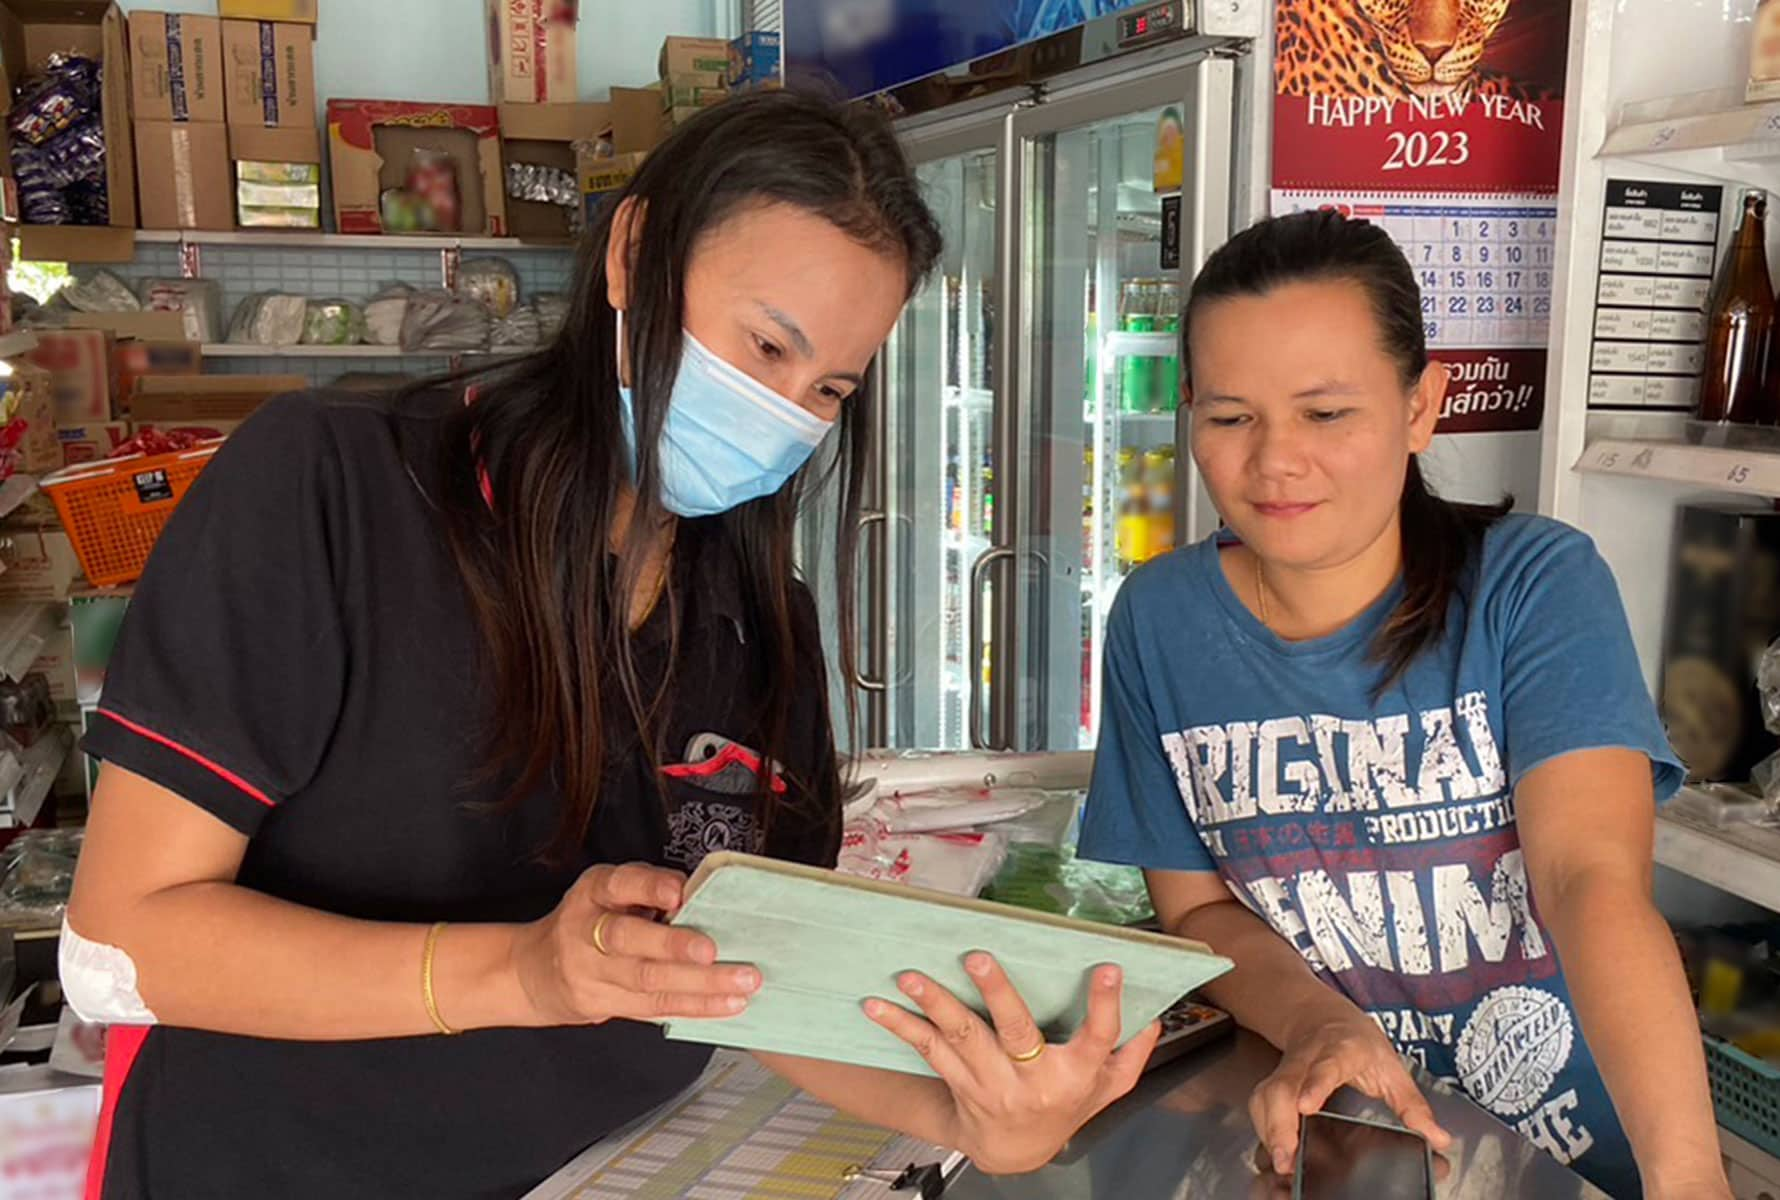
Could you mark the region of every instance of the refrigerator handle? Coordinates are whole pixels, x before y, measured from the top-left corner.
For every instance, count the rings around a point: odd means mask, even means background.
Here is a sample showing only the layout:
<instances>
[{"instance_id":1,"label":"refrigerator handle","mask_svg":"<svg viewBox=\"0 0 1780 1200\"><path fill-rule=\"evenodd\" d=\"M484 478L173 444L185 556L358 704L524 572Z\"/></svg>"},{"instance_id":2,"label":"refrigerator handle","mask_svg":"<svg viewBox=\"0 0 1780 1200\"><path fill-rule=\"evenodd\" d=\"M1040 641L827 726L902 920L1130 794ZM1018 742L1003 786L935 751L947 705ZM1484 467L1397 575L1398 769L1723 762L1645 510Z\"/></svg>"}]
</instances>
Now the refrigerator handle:
<instances>
[{"instance_id":1,"label":"refrigerator handle","mask_svg":"<svg viewBox=\"0 0 1780 1200\"><path fill-rule=\"evenodd\" d=\"M1006 547L996 547L983 552L972 565L968 592L966 598L969 605L968 620L970 658L964 666L969 679L968 696L969 709L968 720L970 741L974 750L990 750L984 727L982 669L984 646L982 635L982 592L990 569L998 562L1012 560L1015 551Z\"/></svg>"},{"instance_id":2,"label":"refrigerator handle","mask_svg":"<svg viewBox=\"0 0 1780 1200\"><path fill-rule=\"evenodd\" d=\"M859 691L881 695L889 690L882 673L875 677L866 675L866 663L882 671L883 661L880 644L883 640L883 622L881 614L875 614L867 633L867 643L855 647L854 667L852 683ZM867 574L869 594L874 596L887 578L888 539L883 531L872 544L871 565ZM856 523L856 549L866 544L874 527L887 528L888 514L881 510L861 511Z\"/></svg>"}]
</instances>

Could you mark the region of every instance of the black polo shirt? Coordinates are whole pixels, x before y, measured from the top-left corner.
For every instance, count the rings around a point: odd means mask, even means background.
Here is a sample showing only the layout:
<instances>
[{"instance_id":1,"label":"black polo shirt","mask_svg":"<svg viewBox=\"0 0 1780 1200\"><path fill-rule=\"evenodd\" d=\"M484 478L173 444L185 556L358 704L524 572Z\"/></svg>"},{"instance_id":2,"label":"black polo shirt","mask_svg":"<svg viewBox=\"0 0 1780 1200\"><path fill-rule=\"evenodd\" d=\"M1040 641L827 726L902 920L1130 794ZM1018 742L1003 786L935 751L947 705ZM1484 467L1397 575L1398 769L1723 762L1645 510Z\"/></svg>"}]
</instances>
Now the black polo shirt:
<instances>
[{"instance_id":1,"label":"black polo shirt","mask_svg":"<svg viewBox=\"0 0 1780 1200\"><path fill-rule=\"evenodd\" d=\"M250 837L239 884L299 904L355 918L415 923L534 920L548 914L581 871L592 864L643 861L690 871L707 852L731 847L832 866L839 844L839 798L821 786L815 808L781 809L765 847L755 800L670 780L663 798L615 686L609 689L608 773L584 853L571 865L547 866L536 853L554 830L561 796L544 790L510 813L498 809L508 781L488 776L482 751L491 698L475 623L437 516L442 417L462 400L445 393L400 402L306 394L272 401L235 434L196 483L157 545L119 639L86 748L181 795ZM588 1145L678 1091L704 1067L708 1049L665 1041L653 1026L617 1021L600 1027L469 1032L458 1037L296 1044L166 1027L115 1031L92 1194L108 1199L515 1197ZM645 681L666 668L672 610L680 622L676 688L664 748L674 762L694 736L711 732L759 749L755 701L764 679L730 541L717 520L683 522L675 546L672 605L659 603L636 637ZM784 770L793 780L824 780L833 755L814 607L798 589L799 702ZM419 985L419 960L392 968Z\"/></svg>"}]
</instances>

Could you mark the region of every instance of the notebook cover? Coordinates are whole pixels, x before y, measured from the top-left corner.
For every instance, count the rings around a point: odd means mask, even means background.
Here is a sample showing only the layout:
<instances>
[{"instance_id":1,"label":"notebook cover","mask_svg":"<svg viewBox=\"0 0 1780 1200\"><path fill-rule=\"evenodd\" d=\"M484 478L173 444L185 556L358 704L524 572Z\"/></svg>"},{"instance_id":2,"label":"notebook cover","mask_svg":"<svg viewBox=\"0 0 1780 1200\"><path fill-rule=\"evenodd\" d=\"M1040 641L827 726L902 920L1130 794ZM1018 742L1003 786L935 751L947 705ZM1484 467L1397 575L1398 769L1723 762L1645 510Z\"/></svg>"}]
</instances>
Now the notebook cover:
<instances>
[{"instance_id":1,"label":"notebook cover","mask_svg":"<svg viewBox=\"0 0 1780 1200\"><path fill-rule=\"evenodd\" d=\"M764 983L742 1016L721 1020L673 1018L663 1024L667 1038L929 1075L934 1072L912 1048L865 1017L860 1004L873 995L914 1008L895 986L898 974L919 970L982 1012L981 1000L962 965L965 955L981 949L996 956L1052 1042L1068 1040L1085 1018L1088 975L1098 965L1115 962L1125 970L1120 1040L1131 1037L1187 993L1230 970L1233 964L1198 943L1154 933L1114 928L742 854L720 852L706 858L687 886L688 899L672 924L698 930L715 940L721 961L756 965Z\"/></svg>"}]
</instances>

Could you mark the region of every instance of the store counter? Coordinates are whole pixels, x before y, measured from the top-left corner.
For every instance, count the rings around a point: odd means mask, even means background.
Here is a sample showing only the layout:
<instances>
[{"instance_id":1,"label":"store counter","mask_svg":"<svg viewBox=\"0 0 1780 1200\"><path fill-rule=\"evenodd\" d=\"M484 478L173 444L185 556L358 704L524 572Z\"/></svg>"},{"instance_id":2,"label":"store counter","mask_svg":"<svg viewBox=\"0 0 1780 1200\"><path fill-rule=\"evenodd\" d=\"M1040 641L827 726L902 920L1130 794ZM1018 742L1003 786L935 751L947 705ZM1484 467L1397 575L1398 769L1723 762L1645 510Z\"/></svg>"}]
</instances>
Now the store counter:
<instances>
[{"instance_id":1,"label":"store counter","mask_svg":"<svg viewBox=\"0 0 1780 1200\"><path fill-rule=\"evenodd\" d=\"M1279 1054L1258 1036L1244 1031L1151 1073L1132 1094L1086 1128L1049 1167L1031 1175L995 1179L966 1170L945 1192L946 1200L1258 1200L1290 1197L1290 1181L1260 1176L1253 1165L1257 1141L1247 1110L1252 1089L1275 1067ZM1502 1197L1544 1200L1600 1200L1604 1195L1460 1093L1438 1089L1424 1076L1421 1082L1439 1121L1456 1138L1435 1195L1441 1200L1497 1200ZM1389 1118L1387 1107L1345 1090L1329 1106L1346 1114Z\"/></svg>"}]
</instances>

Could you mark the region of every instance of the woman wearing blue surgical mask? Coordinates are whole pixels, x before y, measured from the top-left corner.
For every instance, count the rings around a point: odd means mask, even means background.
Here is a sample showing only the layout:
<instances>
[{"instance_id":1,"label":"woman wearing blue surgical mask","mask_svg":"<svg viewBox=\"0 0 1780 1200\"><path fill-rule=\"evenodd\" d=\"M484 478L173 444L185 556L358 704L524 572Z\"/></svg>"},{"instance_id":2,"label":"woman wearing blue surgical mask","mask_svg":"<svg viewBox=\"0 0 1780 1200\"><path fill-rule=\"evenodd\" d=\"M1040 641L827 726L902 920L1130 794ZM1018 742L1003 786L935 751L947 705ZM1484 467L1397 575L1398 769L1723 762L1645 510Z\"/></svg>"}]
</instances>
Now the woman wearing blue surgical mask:
<instances>
[{"instance_id":1,"label":"woman wearing blue surgical mask","mask_svg":"<svg viewBox=\"0 0 1780 1200\"><path fill-rule=\"evenodd\" d=\"M512 1197L693 1081L711 1051L663 1039L655 1021L741 1013L762 983L753 966L719 962L722 947L661 920L679 907L685 875L718 848L832 866L838 849L840 794L815 606L793 571L793 531L822 447L851 537L870 421L866 369L941 247L911 171L882 119L782 93L733 100L681 127L590 230L566 328L536 356L390 398L320 392L274 400L233 436L177 511L136 591L87 744L104 762L62 945L62 982L77 1011L112 1025L104 1112L89 1191L94 1197ZM906 1039L929 1059L937 1079L770 1057L767 1066L852 1114L969 1153L988 1171L1030 1170L1136 1079L1156 1031L1119 1043L1117 970L1095 973L1082 1034L1049 1047L995 962L966 959L990 1022L924 978L902 978L903 1004L867 1003L857 1036ZM852 545L834 547L843 625L850 613Z\"/></svg>"}]
</instances>

